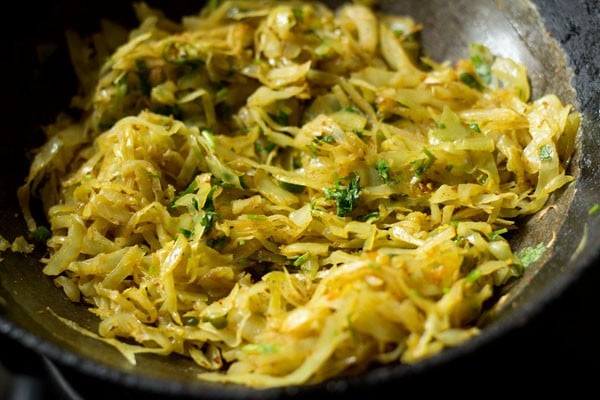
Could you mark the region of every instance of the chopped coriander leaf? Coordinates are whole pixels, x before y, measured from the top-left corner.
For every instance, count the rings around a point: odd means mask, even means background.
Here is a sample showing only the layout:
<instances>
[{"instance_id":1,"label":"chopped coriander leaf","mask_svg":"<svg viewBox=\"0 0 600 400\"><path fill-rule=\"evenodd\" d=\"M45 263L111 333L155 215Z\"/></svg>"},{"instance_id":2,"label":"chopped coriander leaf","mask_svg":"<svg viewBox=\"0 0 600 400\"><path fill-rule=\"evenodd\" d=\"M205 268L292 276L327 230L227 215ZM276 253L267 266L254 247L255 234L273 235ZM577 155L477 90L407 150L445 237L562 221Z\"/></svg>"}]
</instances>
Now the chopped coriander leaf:
<instances>
[{"instance_id":1,"label":"chopped coriander leaf","mask_svg":"<svg viewBox=\"0 0 600 400\"><path fill-rule=\"evenodd\" d=\"M304 192L304 191L306 187L302 185L300 185L294 184L282 181L279 181L279 186L284 189L292 193L297 194Z\"/></svg>"},{"instance_id":2,"label":"chopped coriander leaf","mask_svg":"<svg viewBox=\"0 0 600 400\"><path fill-rule=\"evenodd\" d=\"M274 148L275 150L276 144L271 142L267 142L264 148L266 152L271 152Z\"/></svg>"},{"instance_id":3,"label":"chopped coriander leaf","mask_svg":"<svg viewBox=\"0 0 600 400\"><path fill-rule=\"evenodd\" d=\"M333 136L331 135L325 135L323 136L315 137L314 142L318 143L322 142L329 143L335 143L335 140Z\"/></svg>"},{"instance_id":4,"label":"chopped coriander leaf","mask_svg":"<svg viewBox=\"0 0 600 400\"><path fill-rule=\"evenodd\" d=\"M466 276L466 280L471 283L476 281L482 276L482 272L478 269L474 269Z\"/></svg>"},{"instance_id":5,"label":"chopped coriander leaf","mask_svg":"<svg viewBox=\"0 0 600 400\"><path fill-rule=\"evenodd\" d=\"M551 161L553 158L553 154L554 154L552 145L548 144L545 144L539 148L539 157L541 161Z\"/></svg>"},{"instance_id":6,"label":"chopped coriander leaf","mask_svg":"<svg viewBox=\"0 0 600 400\"><path fill-rule=\"evenodd\" d=\"M211 323L211 325L217 329L222 329L226 327L228 323L227 316L227 314L226 314L222 316L212 317L205 317L204 316L203 321Z\"/></svg>"},{"instance_id":7,"label":"chopped coriander leaf","mask_svg":"<svg viewBox=\"0 0 600 400\"><path fill-rule=\"evenodd\" d=\"M436 160L436 158L434 154L428 149L427 148L423 148L423 154L424 152L427 156L432 162Z\"/></svg>"},{"instance_id":8,"label":"chopped coriander leaf","mask_svg":"<svg viewBox=\"0 0 600 400\"><path fill-rule=\"evenodd\" d=\"M534 247L527 247L520 251L517 255L524 267L526 267L536 262L541 259L547 249L546 245L544 243L540 243Z\"/></svg>"},{"instance_id":9,"label":"chopped coriander leaf","mask_svg":"<svg viewBox=\"0 0 600 400\"><path fill-rule=\"evenodd\" d=\"M139 88L144 96L149 97L151 93L152 87L149 80L149 71L145 60L141 59L136 59L136 70L138 74L139 78Z\"/></svg>"},{"instance_id":10,"label":"chopped coriander leaf","mask_svg":"<svg viewBox=\"0 0 600 400\"><path fill-rule=\"evenodd\" d=\"M365 215L359 216L357 219L360 221L367 221L372 219L376 219L380 218L380 214L378 211L374 211Z\"/></svg>"},{"instance_id":11,"label":"chopped coriander leaf","mask_svg":"<svg viewBox=\"0 0 600 400\"><path fill-rule=\"evenodd\" d=\"M216 191L216 186L213 186L208 194L203 208L204 214L201 219L200 224L205 227L207 233L212 228L213 222L215 218L221 218L221 215L217 212L215 210L213 196L215 189Z\"/></svg>"},{"instance_id":12,"label":"chopped coriander leaf","mask_svg":"<svg viewBox=\"0 0 600 400\"><path fill-rule=\"evenodd\" d=\"M307 253L304 254L296 258L293 263L294 266L297 267L301 266L303 264L309 259L310 255Z\"/></svg>"},{"instance_id":13,"label":"chopped coriander leaf","mask_svg":"<svg viewBox=\"0 0 600 400\"><path fill-rule=\"evenodd\" d=\"M417 41L417 37L415 33L410 33L412 34L408 34L405 38L405 41L410 42L415 42Z\"/></svg>"},{"instance_id":14,"label":"chopped coriander leaf","mask_svg":"<svg viewBox=\"0 0 600 400\"><path fill-rule=\"evenodd\" d=\"M312 158L316 158L318 154L317 148L313 141L307 145L308 149L312 157Z\"/></svg>"},{"instance_id":15,"label":"chopped coriander leaf","mask_svg":"<svg viewBox=\"0 0 600 400\"><path fill-rule=\"evenodd\" d=\"M524 271L524 266L518 263L513 263L510 268L515 276L519 276L523 275Z\"/></svg>"},{"instance_id":16,"label":"chopped coriander leaf","mask_svg":"<svg viewBox=\"0 0 600 400\"><path fill-rule=\"evenodd\" d=\"M188 186L186 189L180 192L175 196L173 200L169 206L171 209L175 207L175 203L182 197L187 194L194 193L198 188L196 180L194 179Z\"/></svg>"},{"instance_id":17,"label":"chopped coriander leaf","mask_svg":"<svg viewBox=\"0 0 600 400\"><path fill-rule=\"evenodd\" d=\"M288 125L289 121L289 116L285 111L280 109L277 114L269 113L268 114L270 118L278 124L281 125Z\"/></svg>"},{"instance_id":18,"label":"chopped coriander leaf","mask_svg":"<svg viewBox=\"0 0 600 400\"><path fill-rule=\"evenodd\" d=\"M461 235L457 235L454 239L453 241L455 242L457 246L461 246L465 245L466 241L466 239L465 237Z\"/></svg>"},{"instance_id":19,"label":"chopped coriander leaf","mask_svg":"<svg viewBox=\"0 0 600 400\"><path fill-rule=\"evenodd\" d=\"M194 235L194 230L192 229L190 230L181 228L180 231L185 237L189 239L190 238Z\"/></svg>"},{"instance_id":20,"label":"chopped coriander leaf","mask_svg":"<svg viewBox=\"0 0 600 400\"><path fill-rule=\"evenodd\" d=\"M478 133L482 133L481 132L480 126L476 123L471 123L473 124L469 124L469 128L474 131Z\"/></svg>"},{"instance_id":21,"label":"chopped coriander leaf","mask_svg":"<svg viewBox=\"0 0 600 400\"><path fill-rule=\"evenodd\" d=\"M303 164L302 162L302 158L299 156L295 156L292 161L293 167L293 169L297 169L302 168Z\"/></svg>"},{"instance_id":22,"label":"chopped coriander leaf","mask_svg":"<svg viewBox=\"0 0 600 400\"><path fill-rule=\"evenodd\" d=\"M235 264L243 266L247 266L251 263L249 259L245 257L241 257L235 260L234 261ZM239 241L239 245L242 246L245 244L245 241Z\"/></svg>"},{"instance_id":23,"label":"chopped coriander leaf","mask_svg":"<svg viewBox=\"0 0 600 400\"><path fill-rule=\"evenodd\" d=\"M199 322L198 318L194 317L185 317L183 321L184 325L189 326L196 326L200 323Z\"/></svg>"},{"instance_id":24,"label":"chopped coriander leaf","mask_svg":"<svg viewBox=\"0 0 600 400\"><path fill-rule=\"evenodd\" d=\"M208 143L209 147L214 150L215 148L216 150L216 143L215 143L213 134L210 130L204 129L201 132L202 136L205 138Z\"/></svg>"},{"instance_id":25,"label":"chopped coriander leaf","mask_svg":"<svg viewBox=\"0 0 600 400\"><path fill-rule=\"evenodd\" d=\"M494 240L503 234L509 231L508 230L507 228L503 228L501 229L500 229L493 231L487 235L490 240Z\"/></svg>"},{"instance_id":26,"label":"chopped coriander leaf","mask_svg":"<svg viewBox=\"0 0 600 400\"><path fill-rule=\"evenodd\" d=\"M301 8L299 7L294 7L292 10L294 16L298 22L302 22L303 20L303 12Z\"/></svg>"},{"instance_id":27,"label":"chopped coriander leaf","mask_svg":"<svg viewBox=\"0 0 600 400\"><path fill-rule=\"evenodd\" d=\"M228 87L224 86L226 87L222 87L216 94L216 98L218 99L222 99L227 95L228 91Z\"/></svg>"},{"instance_id":28,"label":"chopped coriander leaf","mask_svg":"<svg viewBox=\"0 0 600 400\"><path fill-rule=\"evenodd\" d=\"M471 43L470 48L470 59L473 64L475 72L478 76L486 85L490 84L492 80L492 76L491 67L494 61L494 56L489 49L489 48L482 44L476 43Z\"/></svg>"},{"instance_id":29,"label":"chopped coriander leaf","mask_svg":"<svg viewBox=\"0 0 600 400\"><path fill-rule=\"evenodd\" d=\"M377 165L377 171L384 184L387 184L391 182L390 176L389 173L389 164L386 159L380 159Z\"/></svg>"},{"instance_id":30,"label":"chopped coriander leaf","mask_svg":"<svg viewBox=\"0 0 600 400\"><path fill-rule=\"evenodd\" d=\"M459 75L460 80L466 85L479 91L483 91L483 87L481 84L474 76L467 72L464 72Z\"/></svg>"},{"instance_id":31,"label":"chopped coriander leaf","mask_svg":"<svg viewBox=\"0 0 600 400\"><path fill-rule=\"evenodd\" d=\"M33 241L40 242L46 242L52 235L49 229L44 226L40 226L35 229L35 230L30 232L29 235L29 239Z\"/></svg>"},{"instance_id":32,"label":"chopped coriander leaf","mask_svg":"<svg viewBox=\"0 0 600 400\"><path fill-rule=\"evenodd\" d=\"M337 208L335 213L339 216L345 216L351 213L355 206L359 198L362 187L358 184L360 176L356 175L350 182L347 188L342 187L339 180L336 181L336 186L325 190L326 198L335 200Z\"/></svg>"},{"instance_id":33,"label":"chopped coriander leaf","mask_svg":"<svg viewBox=\"0 0 600 400\"><path fill-rule=\"evenodd\" d=\"M477 55L470 58L474 66L476 74L488 85L491 81L491 66L485 63L481 56Z\"/></svg>"},{"instance_id":34,"label":"chopped coriander leaf","mask_svg":"<svg viewBox=\"0 0 600 400\"><path fill-rule=\"evenodd\" d=\"M413 162L414 170L414 174L418 181L427 170L432 166L436 159L435 155L428 150L429 149L424 148L423 151L427 157L425 159L421 159Z\"/></svg>"},{"instance_id":35,"label":"chopped coriander leaf","mask_svg":"<svg viewBox=\"0 0 600 400\"><path fill-rule=\"evenodd\" d=\"M248 353L259 354L271 354L276 352L277 351L277 347L275 345L266 343L259 343L255 344L247 344L243 346L243 350Z\"/></svg>"},{"instance_id":36,"label":"chopped coriander leaf","mask_svg":"<svg viewBox=\"0 0 600 400\"><path fill-rule=\"evenodd\" d=\"M255 152L260 154L265 153L267 154L271 152L277 146L273 143L268 141L262 140L261 140L254 142Z\"/></svg>"},{"instance_id":37,"label":"chopped coriander leaf","mask_svg":"<svg viewBox=\"0 0 600 400\"><path fill-rule=\"evenodd\" d=\"M121 97L129 93L129 87L127 74L125 74L117 81L116 85L117 95Z\"/></svg>"}]
</instances>

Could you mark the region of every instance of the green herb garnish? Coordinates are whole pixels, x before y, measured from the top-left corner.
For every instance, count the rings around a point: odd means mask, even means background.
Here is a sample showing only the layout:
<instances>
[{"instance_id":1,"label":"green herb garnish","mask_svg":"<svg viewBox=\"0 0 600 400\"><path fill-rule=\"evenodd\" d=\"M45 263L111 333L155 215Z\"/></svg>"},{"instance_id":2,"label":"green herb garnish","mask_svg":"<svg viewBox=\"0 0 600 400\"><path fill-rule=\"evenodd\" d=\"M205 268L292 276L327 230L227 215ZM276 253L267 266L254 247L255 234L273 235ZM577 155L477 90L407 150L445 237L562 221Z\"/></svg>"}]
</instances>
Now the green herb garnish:
<instances>
[{"instance_id":1,"label":"green herb garnish","mask_svg":"<svg viewBox=\"0 0 600 400\"><path fill-rule=\"evenodd\" d=\"M304 186L282 181L279 181L278 185L282 188L287 191L295 194L299 194L303 192L307 188Z\"/></svg>"},{"instance_id":2,"label":"green herb garnish","mask_svg":"<svg viewBox=\"0 0 600 400\"><path fill-rule=\"evenodd\" d=\"M222 329L226 327L228 323L227 317L227 313L226 315L216 317L204 318L203 317L203 321L211 323L216 329Z\"/></svg>"},{"instance_id":3,"label":"green herb garnish","mask_svg":"<svg viewBox=\"0 0 600 400\"><path fill-rule=\"evenodd\" d=\"M149 97L151 93L152 87L149 80L149 71L147 67L146 61L142 59L136 59L136 71L139 77L139 88L144 96Z\"/></svg>"},{"instance_id":4,"label":"green herb garnish","mask_svg":"<svg viewBox=\"0 0 600 400\"><path fill-rule=\"evenodd\" d=\"M534 247L527 247L520 251L517 255L524 267L526 267L536 262L541 259L547 249L546 245L544 243L540 243Z\"/></svg>"},{"instance_id":5,"label":"green herb garnish","mask_svg":"<svg viewBox=\"0 0 600 400\"><path fill-rule=\"evenodd\" d=\"M413 162L414 174L419 182L424 173L432 166L436 159L435 155L430 151L424 147L423 151L427 157L425 159L421 159Z\"/></svg>"},{"instance_id":6,"label":"green herb garnish","mask_svg":"<svg viewBox=\"0 0 600 400\"><path fill-rule=\"evenodd\" d=\"M466 85L479 91L483 91L483 87L479 81L471 74L467 72L464 72L459 75L460 80Z\"/></svg>"},{"instance_id":7,"label":"green herb garnish","mask_svg":"<svg viewBox=\"0 0 600 400\"><path fill-rule=\"evenodd\" d=\"M289 116L285 111L280 109L277 114L269 113L268 114L270 118L278 124L281 125L288 125L289 121Z\"/></svg>"},{"instance_id":8,"label":"green herb garnish","mask_svg":"<svg viewBox=\"0 0 600 400\"><path fill-rule=\"evenodd\" d=\"M294 260L293 265L296 267L298 267L305 263L309 259L310 255L307 253L304 254L298 257Z\"/></svg>"},{"instance_id":9,"label":"green herb garnish","mask_svg":"<svg viewBox=\"0 0 600 400\"><path fill-rule=\"evenodd\" d=\"M539 157L541 161L551 161L553 158L553 150L552 145L548 144L545 144L539 148Z\"/></svg>"},{"instance_id":10,"label":"green herb garnish","mask_svg":"<svg viewBox=\"0 0 600 400\"><path fill-rule=\"evenodd\" d=\"M171 203L170 202L169 208L171 209L176 207L175 204L179 199L188 194L193 193L198 189L197 183L195 179L187 186L187 188L180 192L176 195Z\"/></svg>"},{"instance_id":11,"label":"green herb garnish","mask_svg":"<svg viewBox=\"0 0 600 400\"><path fill-rule=\"evenodd\" d=\"M204 214L201 219L200 224L204 227L206 232L210 231L212 227L214 219L221 217L219 213L215 211L214 202L213 196L217 186L213 186L208 194L203 208Z\"/></svg>"},{"instance_id":12,"label":"green herb garnish","mask_svg":"<svg viewBox=\"0 0 600 400\"><path fill-rule=\"evenodd\" d=\"M389 172L389 164L386 159L380 159L377 165L377 171L384 184L388 184L392 181L391 180Z\"/></svg>"},{"instance_id":13,"label":"green herb garnish","mask_svg":"<svg viewBox=\"0 0 600 400\"><path fill-rule=\"evenodd\" d=\"M471 123L473 124L469 124L469 128L474 131L478 133L482 133L481 132L480 126L476 123Z\"/></svg>"},{"instance_id":14,"label":"green herb garnish","mask_svg":"<svg viewBox=\"0 0 600 400\"><path fill-rule=\"evenodd\" d=\"M199 322L198 318L194 317L185 317L183 321L184 325L189 326L196 326L200 323Z\"/></svg>"},{"instance_id":15,"label":"green herb garnish","mask_svg":"<svg viewBox=\"0 0 600 400\"><path fill-rule=\"evenodd\" d=\"M334 199L337 207L336 212L337 216L345 216L351 213L355 206L359 198L359 195L362 187L358 184L360 178L357 174L349 183L348 187L342 187L340 181L336 179L336 186L325 190L326 199Z\"/></svg>"},{"instance_id":16,"label":"green herb garnish","mask_svg":"<svg viewBox=\"0 0 600 400\"><path fill-rule=\"evenodd\" d=\"M49 229L44 226L40 226L35 229L35 230L30 232L29 235L29 239L40 243L45 243L52 235Z\"/></svg>"}]
</instances>

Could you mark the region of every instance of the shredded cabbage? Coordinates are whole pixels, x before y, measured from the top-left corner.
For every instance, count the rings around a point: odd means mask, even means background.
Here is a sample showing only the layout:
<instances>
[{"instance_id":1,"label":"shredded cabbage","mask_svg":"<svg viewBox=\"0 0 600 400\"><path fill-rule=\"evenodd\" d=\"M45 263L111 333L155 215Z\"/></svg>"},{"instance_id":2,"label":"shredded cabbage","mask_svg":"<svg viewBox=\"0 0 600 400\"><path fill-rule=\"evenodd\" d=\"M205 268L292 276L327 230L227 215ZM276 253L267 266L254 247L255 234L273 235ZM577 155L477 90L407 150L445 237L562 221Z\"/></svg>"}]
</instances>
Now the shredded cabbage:
<instances>
[{"instance_id":1,"label":"shredded cabbage","mask_svg":"<svg viewBox=\"0 0 600 400\"><path fill-rule=\"evenodd\" d=\"M209 1L204 9L177 22L142 3L134 5L141 25L129 32L108 22L92 42L69 31L68 38L81 88L73 102L81 118L62 114L46 130L47 142L39 148L18 197L31 232L39 227L29 207L32 197L41 198L51 233L43 269L72 301L85 303L99 319L98 331L89 334L111 343L133 362L137 353L179 354L189 357L205 370L198 378L263 387L312 383L364 370L374 364L415 363L478 335L477 318L496 289L521 275L524 265L504 236L517 227L518 218L542 210L550 194L575 179L566 174L581 116L551 93L531 101L526 66L493 54L491 49L473 43L470 58L451 63L419 58L418 32L423 28L408 16L383 15L362 2L348 3L335 10L315 1Z\"/></svg>"}]
</instances>

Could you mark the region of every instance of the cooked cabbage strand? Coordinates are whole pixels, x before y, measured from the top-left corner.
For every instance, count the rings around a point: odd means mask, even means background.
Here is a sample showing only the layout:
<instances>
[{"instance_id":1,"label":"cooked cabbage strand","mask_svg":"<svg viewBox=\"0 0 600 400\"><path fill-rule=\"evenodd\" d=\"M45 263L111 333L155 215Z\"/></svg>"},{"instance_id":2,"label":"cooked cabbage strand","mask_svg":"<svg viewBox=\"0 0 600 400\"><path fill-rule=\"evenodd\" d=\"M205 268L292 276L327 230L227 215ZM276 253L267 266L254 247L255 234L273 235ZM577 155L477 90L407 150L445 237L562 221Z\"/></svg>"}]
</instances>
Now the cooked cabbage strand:
<instances>
[{"instance_id":1,"label":"cooked cabbage strand","mask_svg":"<svg viewBox=\"0 0 600 400\"><path fill-rule=\"evenodd\" d=\"M98 337L115 346L134 362L136 352L187 355L203 369L198 378L261 387L315 383L336 376L363 371L374 363L414 363L478 335L477 319L496 289L522 274L523 264L504 236L516 228L520 218L543 209L551 193L575 179L565 171L573 151L580 115L551 93L531 101L526 67L473 43L470 59L441 63L419 58L418 32L423 28L408 16L384 15L356 1L333 10L320 3L301 1L214 1L198 13L176 22L142 3L134 5L141 23L117 49L112 45L123 31L108 23L94 41L98 48L71 31L68 35L82 89L72 102L82 110L80 120L63 114L47 130L47 142L39 148L19 197L31 231L39 227L29 208L30 197L40 197L52 232L43 269L73 301L84 303L99 318Z\"/></svg>"}]
</instances>

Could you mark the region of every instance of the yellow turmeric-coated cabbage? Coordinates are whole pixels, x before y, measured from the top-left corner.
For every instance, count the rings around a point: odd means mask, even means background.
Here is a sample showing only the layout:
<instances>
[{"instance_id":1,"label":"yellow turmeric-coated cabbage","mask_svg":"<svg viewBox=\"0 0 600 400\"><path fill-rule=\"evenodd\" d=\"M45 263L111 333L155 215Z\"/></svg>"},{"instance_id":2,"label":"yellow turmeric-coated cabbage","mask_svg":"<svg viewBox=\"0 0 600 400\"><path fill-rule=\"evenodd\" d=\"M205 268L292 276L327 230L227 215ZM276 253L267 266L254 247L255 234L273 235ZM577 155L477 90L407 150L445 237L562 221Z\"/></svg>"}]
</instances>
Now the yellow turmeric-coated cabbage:
<instances>
[{"instance_id":1,"label":"yellow turmeric-coated cabbage","mask_svg":"<svg viewBox=\"0 0 600 400\"><path fill-rule=\"evenodd\" d=\"M72 301L85 303L100 320L97 336L121 350L133 363L137 353L179 354L190 357L205 370L198 378L262 387L311 383L362 370L373 364L414 363L478 335L477 318L496 289L522 273L524 265L504 236L516 227L517 219L543 209L551 193L575 179L565 173L579 124L579 114L551 93L531 101L526 67L473 43L470 58L451 63L419 58L418 32L423 28L407 16L382 15L358 1L333 10L315 1L210 1L204 10L175 22L142 3L134 5L141 24L130 32L104 21L104 31L89 41L70 31L67 36L81 88L72 103L83 117L76 119L63 113L47 130L47 142L39 148L19 196L30 230L40 229L29 208L30 197L41 197L51 233L43 269Z\"/></svg>"}]
</instances>

